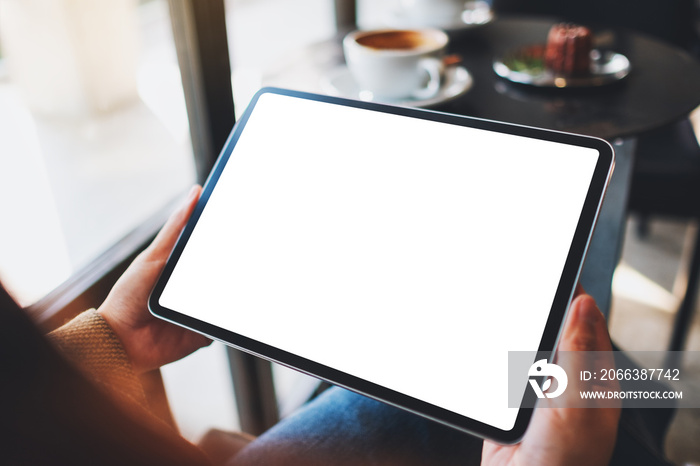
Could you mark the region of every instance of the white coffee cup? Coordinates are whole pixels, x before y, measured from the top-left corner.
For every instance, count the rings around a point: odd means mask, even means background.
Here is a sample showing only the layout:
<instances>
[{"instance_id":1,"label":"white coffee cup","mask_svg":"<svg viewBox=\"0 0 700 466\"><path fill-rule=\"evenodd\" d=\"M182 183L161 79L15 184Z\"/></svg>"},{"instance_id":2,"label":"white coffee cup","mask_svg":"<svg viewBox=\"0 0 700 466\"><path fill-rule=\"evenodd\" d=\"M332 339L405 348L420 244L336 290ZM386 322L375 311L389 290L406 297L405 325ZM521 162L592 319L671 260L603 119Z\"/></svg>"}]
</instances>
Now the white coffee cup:
<instances>
[{"instance_id":1,"label":"white coffee cup","mask_svg":"<svg viewBox=\"0 0 700 466\"><path fill-rule=\"evenodd\" d=\"M443 76L444 67L442 60L449 38L443 31L436 29L413 29L399 30L388 29L384 30L356 31L347 35L342 43L348 68L362 92L371 92L374 98L389 100L430 98L436 94L440 88Z\"/></svg>"},{"instance_id":2,"label":"white coffee cup","mask_svg":"<svg viewBox=\"0 0 700 466\"><path fill-rule=\"evenodd\" d=\"M437 24L437 22L444 24L453 24L461 15L465 9L466 0L400 0L400 6L406 16L418 20L425 21L425 24Z\"/></svg>"}]
</instances>

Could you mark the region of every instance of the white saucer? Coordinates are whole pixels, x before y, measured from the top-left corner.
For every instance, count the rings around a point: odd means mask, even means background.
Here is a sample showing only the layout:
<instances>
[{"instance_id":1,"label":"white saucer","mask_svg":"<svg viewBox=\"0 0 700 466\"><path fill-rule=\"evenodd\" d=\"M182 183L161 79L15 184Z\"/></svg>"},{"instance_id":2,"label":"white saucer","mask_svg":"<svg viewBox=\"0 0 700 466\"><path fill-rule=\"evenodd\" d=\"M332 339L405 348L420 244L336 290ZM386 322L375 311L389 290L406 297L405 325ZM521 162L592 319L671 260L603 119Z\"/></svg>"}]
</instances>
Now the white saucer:
<instances>
[{"instance_id":1,"label":"white saucer","mask_svg":"<svg viewBox=\"0 0 700 466\"><path fill-rule=\"evenodd\" d=\"M449 101L465 93L472 87L473 81L472 77L466 68L458 65L446 66L443 82L439 90L433 97L424 99L408 99L396 100L380 99L373 96L371 92L361 90L346 66L342 66L335 69L322 78L321 85L324 92L334 96L366 101L410 107L428 107Z\"/></svg>"},{"instance_id":2,"label":"white saucer","mask_svg":"<svg viewBox=\"0 0 700 466\"><path fill-rule=\"evenodd\" d=\"M470 1L465 3L465 9L459 17L446 19L442 18L418 17L409 14L405 9L397 8L392 10L387 21L391 27L400 28L410 28L435 27L449 31L455 31L477 27L487 24L493 20L494 16L493 12L488 3L482 0Z\"/></svg>"}]
</instances>

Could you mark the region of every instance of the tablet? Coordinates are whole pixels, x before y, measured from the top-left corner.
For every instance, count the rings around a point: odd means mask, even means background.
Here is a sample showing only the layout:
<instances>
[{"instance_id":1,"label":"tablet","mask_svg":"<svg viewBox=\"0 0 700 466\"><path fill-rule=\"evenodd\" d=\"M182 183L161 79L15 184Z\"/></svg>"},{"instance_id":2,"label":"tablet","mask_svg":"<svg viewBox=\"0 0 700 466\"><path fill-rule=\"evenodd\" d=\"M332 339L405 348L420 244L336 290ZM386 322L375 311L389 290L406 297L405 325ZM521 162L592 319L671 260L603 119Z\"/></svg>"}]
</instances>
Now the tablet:
<instances>
[{"instance_id":1,"label":"tablet","mask_svg":"<svg viewBox=\"0 0 700 466\"><path fill-rule=\"evenodd\" d=\"M470 433L502 442L516 442L524 432L533 410L508 406L508 351L551 351L555 346L578 277L613 164L613 150L605 140L441 113L268 88L258 92L233 130L205 186L200 201L176 245L148 302L152 314L243 350Z\"/></svg>"}]
</instances>

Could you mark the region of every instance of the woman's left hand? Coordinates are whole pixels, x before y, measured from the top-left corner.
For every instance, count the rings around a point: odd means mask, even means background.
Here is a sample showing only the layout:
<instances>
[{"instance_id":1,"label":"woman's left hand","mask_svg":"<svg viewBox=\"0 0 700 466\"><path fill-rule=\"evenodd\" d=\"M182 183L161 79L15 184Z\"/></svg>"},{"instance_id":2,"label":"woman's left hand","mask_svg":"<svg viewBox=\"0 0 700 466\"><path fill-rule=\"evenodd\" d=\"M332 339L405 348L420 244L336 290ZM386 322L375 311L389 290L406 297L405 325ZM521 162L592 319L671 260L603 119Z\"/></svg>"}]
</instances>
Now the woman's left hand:
<instances>
[{"instance_id":1,"label":"woman's left hand","mask_svg":"<svg viewBox=\"0 0 700 466\"><path fill-rule=\"evenodd\" d=\"M98 312L108 323L121 341L137 373L143 373L179 359L210 343L209 339L201 335L157 318L150 314L148 307L149 296L182 230L186 224L201 194L201 187L195 185L190 192L183 205L173 213L150 246L139 255L115 284L103 304L99 307Z\"/></svg>"}]
</instances>

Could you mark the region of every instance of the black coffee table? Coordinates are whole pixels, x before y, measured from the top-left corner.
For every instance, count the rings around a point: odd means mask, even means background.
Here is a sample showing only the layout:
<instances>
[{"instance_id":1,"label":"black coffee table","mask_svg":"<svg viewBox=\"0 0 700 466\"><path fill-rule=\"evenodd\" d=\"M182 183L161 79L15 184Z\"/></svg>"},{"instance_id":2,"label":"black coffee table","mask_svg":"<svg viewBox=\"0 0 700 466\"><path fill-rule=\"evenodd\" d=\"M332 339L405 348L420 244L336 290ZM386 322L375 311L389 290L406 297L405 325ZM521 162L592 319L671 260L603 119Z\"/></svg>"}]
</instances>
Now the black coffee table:
<instances>
[{"instance_id":1,"label":"black coffee table","mask_svg":"<svg viewBox=\"0 0 700 466\"><path fill-rule=\"evenodd\" d=\"M519 47L530 44L544 43L553 21L530 19L498 19L487 25L451 34L450 52L461 56L464 65L474 77L474 84L468 93L448 103L436 106L436 110L596 136L610 140L619 137L631 137L680 119L700 104L700 64L685 52L673 46L643 35L627 31L594 28L595 36L606 48L624 54L631 61L631 71L626 78L613 84L596 88L580 89L535 88L527 85L512 83L496 75L492 66L493 60Z\"/></svg>"}]
</instances>

